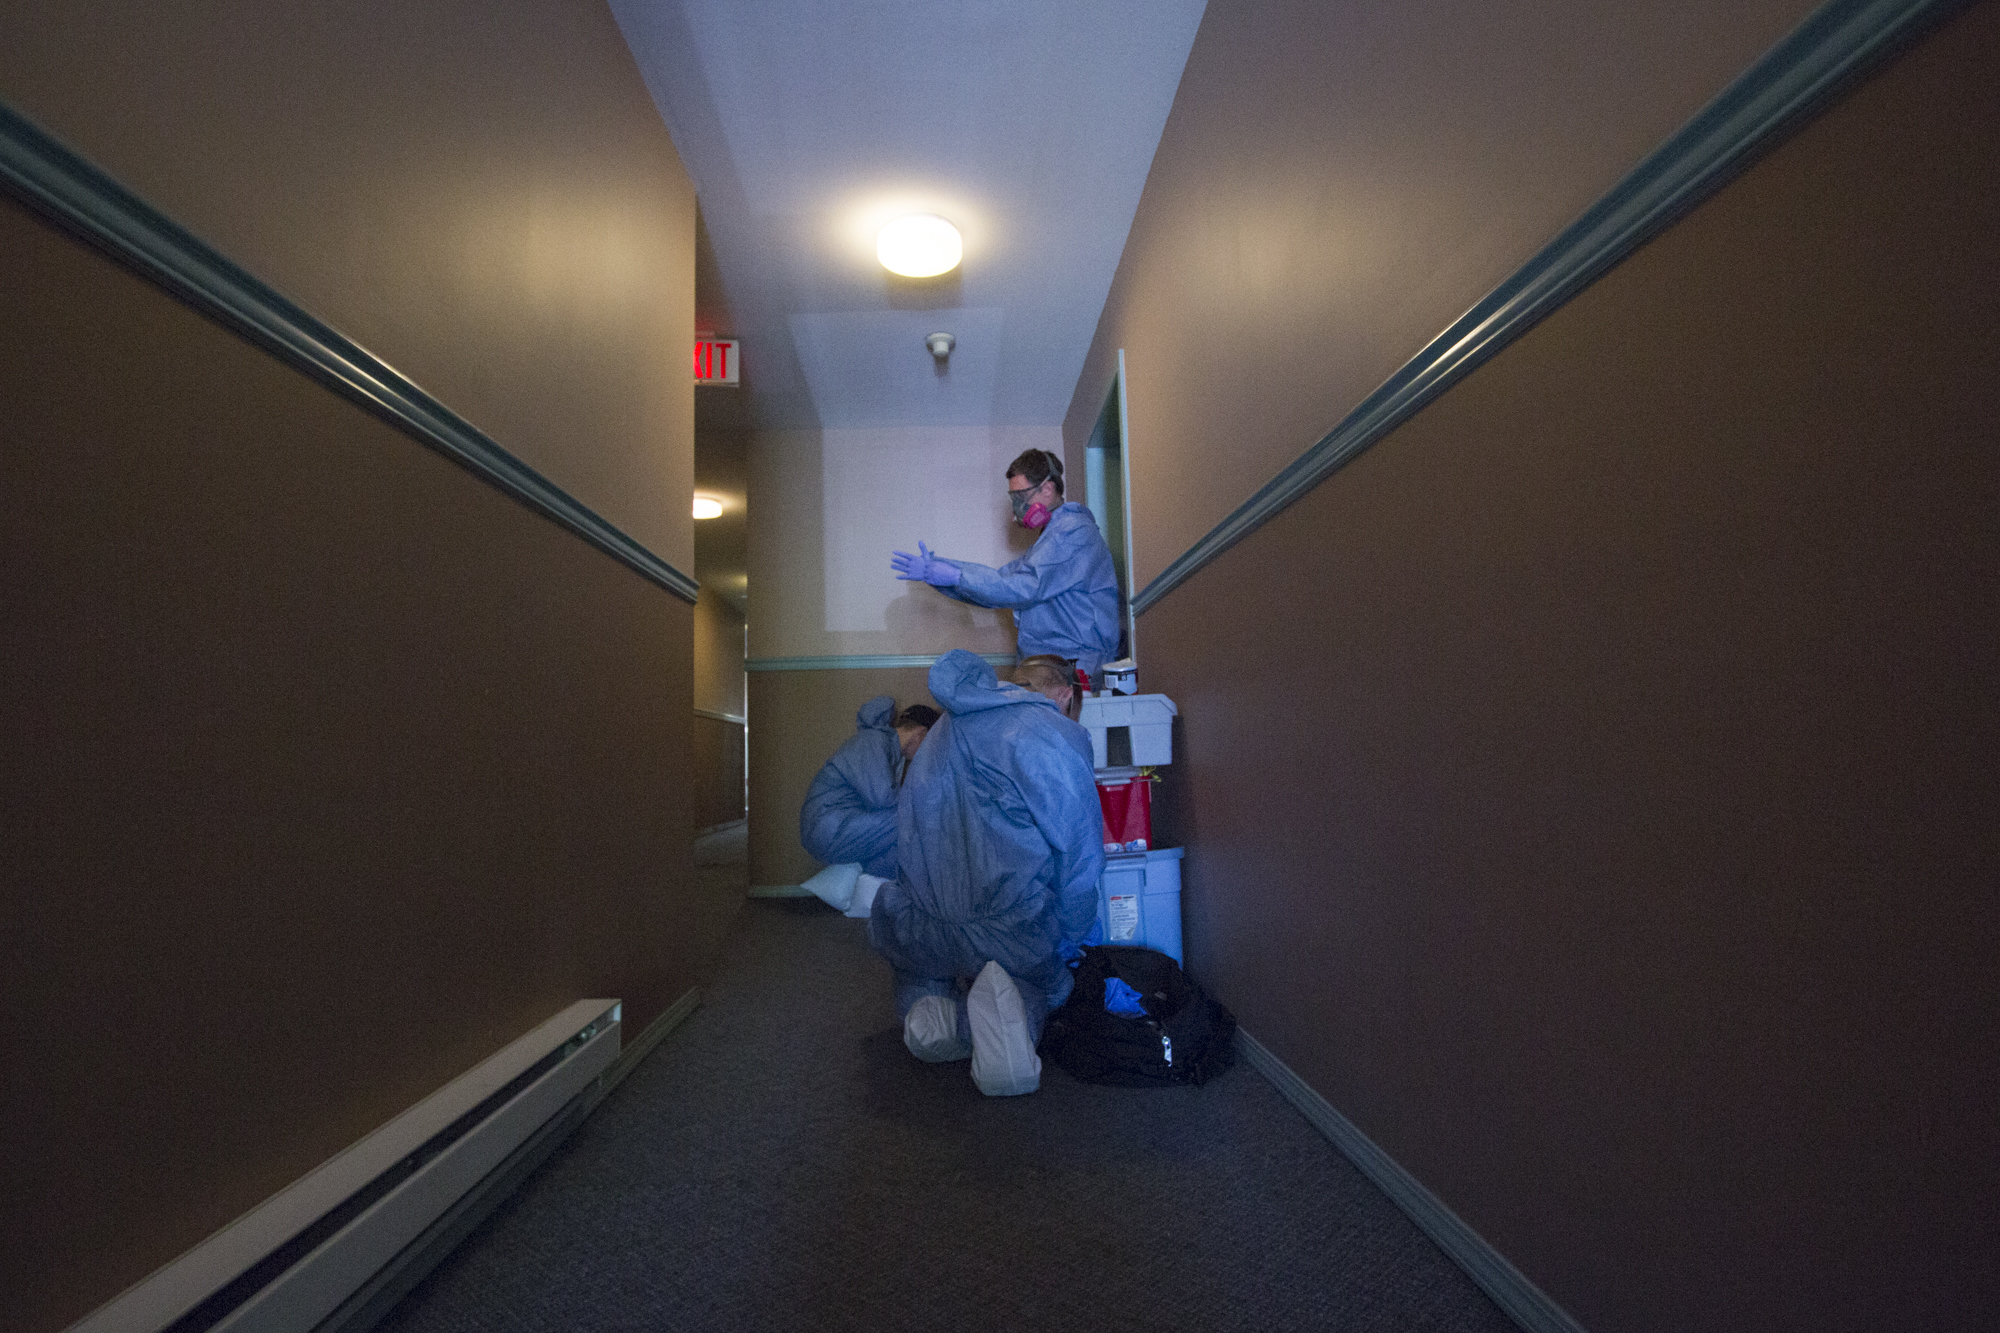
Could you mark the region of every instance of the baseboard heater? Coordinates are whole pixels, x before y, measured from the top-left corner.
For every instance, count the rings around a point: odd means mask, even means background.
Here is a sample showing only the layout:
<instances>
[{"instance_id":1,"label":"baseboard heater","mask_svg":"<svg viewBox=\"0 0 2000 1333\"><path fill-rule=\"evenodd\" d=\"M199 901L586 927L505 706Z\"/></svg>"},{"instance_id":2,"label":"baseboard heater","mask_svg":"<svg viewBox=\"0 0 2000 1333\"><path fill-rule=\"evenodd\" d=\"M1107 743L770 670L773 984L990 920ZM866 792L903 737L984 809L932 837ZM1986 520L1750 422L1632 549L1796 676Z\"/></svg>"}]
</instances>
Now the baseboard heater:
<instances>
[{"instance_id":1,"label":"baseboard heater","mask_svg":"<svg viewBox=\"0 0 2000 1333\"><path fill-rule=\"evenodd\" d=\"M409 1267L416 1251L439 1255L462 1233L444 1234L475 1198L505 1194L495 1187L525 1176L594 1103L587 1094L621 1053L621 1005L617 1000L580 1000L365 1137L77 1323L66 1333L327 1333L371 1324L426 1268L396 1288L390 1275Z\"/></svg>"}]
</instances>

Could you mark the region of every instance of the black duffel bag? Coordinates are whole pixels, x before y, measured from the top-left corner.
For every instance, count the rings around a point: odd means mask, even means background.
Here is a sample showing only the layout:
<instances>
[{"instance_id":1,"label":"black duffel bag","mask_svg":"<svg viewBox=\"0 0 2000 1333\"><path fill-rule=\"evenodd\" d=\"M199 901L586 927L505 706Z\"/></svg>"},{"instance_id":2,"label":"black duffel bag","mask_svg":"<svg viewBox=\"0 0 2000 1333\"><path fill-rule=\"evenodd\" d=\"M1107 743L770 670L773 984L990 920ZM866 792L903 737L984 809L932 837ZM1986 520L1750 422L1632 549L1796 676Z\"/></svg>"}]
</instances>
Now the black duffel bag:
<instances>
[{"instance_id":1,"label":"black duffel bag","mask_svg":"<svg viewBox=\"0 0 2000 1333\"><path fill-rule=\"evenodd\" d=\"M1081 1082L1122 1086L1199 1085L1234 1064L1235 1017L1188 979L1171 956L1141 947L1085 945L1083 958L1073 965L1074 988L1064 1005L1049 1015L1038 1051ZM1106 982L1114 976L1138 993L1143 1015L1119 1015L1105 1010Z\"/></svg>"}]
</instances>

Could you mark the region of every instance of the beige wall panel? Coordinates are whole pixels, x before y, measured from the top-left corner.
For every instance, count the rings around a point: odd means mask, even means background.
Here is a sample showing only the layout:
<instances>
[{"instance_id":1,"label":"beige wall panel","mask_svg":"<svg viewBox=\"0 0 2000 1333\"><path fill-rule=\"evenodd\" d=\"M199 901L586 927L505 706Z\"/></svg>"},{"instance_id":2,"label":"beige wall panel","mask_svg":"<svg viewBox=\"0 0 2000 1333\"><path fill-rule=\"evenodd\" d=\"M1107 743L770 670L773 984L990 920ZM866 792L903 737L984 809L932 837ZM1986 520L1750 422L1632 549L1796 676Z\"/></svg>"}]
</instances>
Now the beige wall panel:
<instances>
[{"instance_id":1,"label":"beige wall panel","mask_svg":"<svg viewBox=\"0 0 2000 1333\"><path fill-rule=\"evenodd\" d=\"M762 672L751 673L750 783L749 865L751 886L797 885L822 867L799 846L798 816L809 784L835 750L856 731L855 717L861 705L878 694L893 696L899 709L914 703L936 705L927 688L928 669L921 668Z\"/></svg>"},{"instance_id":2,"label":"beige wall panel","mask_svg":"<svg viewBox=\"0 0 2000 1333\"><path fill-rule=\"evenodd\" d=\"M494 0L358 1L276 6L240 0L194 6L127 0L23 0L8 6L0 56L0 96L257 276L374 352L675 567L692 572L691 463L694 192L610 14L603 4Z\"/></svg>"},{"instance_id":3,"label":"beige wall panel","mask_svg":"<svg viewBox=\"0 0 2000 1333\"><path fill-rule=\"evenodd\" d=\"M2000 5L1984 3L1885 72L1391 436L1187 582L1143 618L1147 685L1176 697L1186 727L1161 818L1187 843L1188 962L1250 1029L1595 1333L1987 1329L2000 1302L2000 1120L2000 897L2000 449L2000 251ZM1149 320L1196 322L1201 297L1148 309ZM1276 386L1250 432L1295 410ZM1171 332L1134 325L1133 343Z\"/></svg>"},{"instance_id":4,"label":"beige wall panel","mask_svg":"<svg viewBox=\"0 0 2000 1333\"><path fill-rule=\"evenodd\" d=\"M1570 0L1520 4L1213 0L1194 44L1064 431L1078 459L1123 346L1128 358L1135 586L1139 588L1323 435L1419 349L1538 250L1814 7L1810 0L1704 0L1676 5Z\"/></svg>"},{"instance_id":5,"label":"beige wall panel","mask_svg":"<svg viewBox=\"0 0 2000 1333\"><path fill-rule=\"evenodd\" d=\"M1015 558L1032 546L1031 534L1013 524L1004 493L1006 465L1026 448L1063 448L1056 428L885 428L761 433L750 445L750 492L757 519L749 533L751 657L937 654L957 647L988 654L1015 651L1011 614L961 604L926 586L899 581L889 567L892 550L914 551L920 539L943 555L998 565Z\"/></svg>"},{"instance_id":6,"label":"beige wall panel","mask_svg":"<svg viewBox=\"0 0 2000 1333\"><path fill-rule=\"evenodd\" d=\"M0 1039L11 1072L0 1110L0 1281L9 1329L46 1333L69 1323L577 998L620 995L636 1032L695 982L708 952L688 890L691 608L624 565L16 207L0 202L0 489L12 502L0 534L6 704L0 711L0 861L9 924L0 937Z\"/></svg>"}]
</instances>

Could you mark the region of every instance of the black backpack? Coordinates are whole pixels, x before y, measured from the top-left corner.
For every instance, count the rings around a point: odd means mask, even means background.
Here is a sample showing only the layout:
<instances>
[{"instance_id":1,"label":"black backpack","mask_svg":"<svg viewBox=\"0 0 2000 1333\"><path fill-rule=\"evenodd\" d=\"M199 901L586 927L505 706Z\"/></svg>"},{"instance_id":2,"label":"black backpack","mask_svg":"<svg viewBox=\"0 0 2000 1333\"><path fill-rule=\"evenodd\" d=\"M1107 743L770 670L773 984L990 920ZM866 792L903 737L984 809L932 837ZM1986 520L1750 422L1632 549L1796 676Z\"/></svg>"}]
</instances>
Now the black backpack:
<instances>
[{"instance_id":1,"label":"black backpack","mask_svg":"<svg viewBox=\"0 0 2000 1333\"><path fill-rule=\"evenodd\" d=\"M1202 1083L1234 1064L1235 1017L1188 979L1171 957L1153 950L1127 946L1084 946L1084 957L1073 965L1074 987L1065 1004L1049 1016L1038 1051L1081 1082L1123 1086L1167 1086ZM1104 1007L1106 981L1114 976L1140 994L1144 1016L1111 1014Z\"/></svg>"}]
</instances>

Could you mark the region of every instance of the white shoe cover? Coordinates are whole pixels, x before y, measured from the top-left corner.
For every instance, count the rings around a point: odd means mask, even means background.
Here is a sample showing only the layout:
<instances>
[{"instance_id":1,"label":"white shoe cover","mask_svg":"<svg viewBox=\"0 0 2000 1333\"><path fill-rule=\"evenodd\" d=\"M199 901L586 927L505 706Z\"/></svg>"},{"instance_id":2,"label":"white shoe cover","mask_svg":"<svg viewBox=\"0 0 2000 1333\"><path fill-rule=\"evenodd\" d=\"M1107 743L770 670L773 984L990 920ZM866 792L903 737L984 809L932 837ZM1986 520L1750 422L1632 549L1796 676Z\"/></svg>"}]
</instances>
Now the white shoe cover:
<instances>
[{"instance_id":1,"label":"white shoe cover","mask_svg":"<svg viewBox=\"0 0 2000 1333\"><path fill-rule=\"evenodd\" d=\"M963 1060L973 1051L958 1034L959 1007L956 999L944 996L928 995L919 998L909 1010L904 1023L904 1042L911 1054L924 1062L941 1063Z\"/></svg>"},{"instance_id":2,"label":"white shoe cover","mask_svg":"<svg viewBox=\"0 0 2000 1333\"><path fill-rule=\"evenodd\" d=\"M829 865L801 885L836 909L845 912L850 905L861 870L858 863Z\"/></svg>"},{"instance_id":3,"label":"white shoe cover","mask_svg":"<svg viewBox=\"0 0 2000 1333\"><path fill-rule=\"evenodd\" d=\"M1038 1091L1041 1066L1026 1022L1023 1004L1014 979L996 962L989 961L977 976L966 1001L972 1037L972 1078L981 1092L989 1096L1017 1096Z\"/></svg>"},{"instance_id":4,"label":"white shoe cover","mask_svg":"<svg viewBox=\"0 0 2000 1333\"><path fill-rule=\"evenodd\" d=\"M862 872L857 877L850 902L844 913L851 918L866 919L871 915L872 904L880 888L890 881Z\"/></svg>"}]
</instances>

